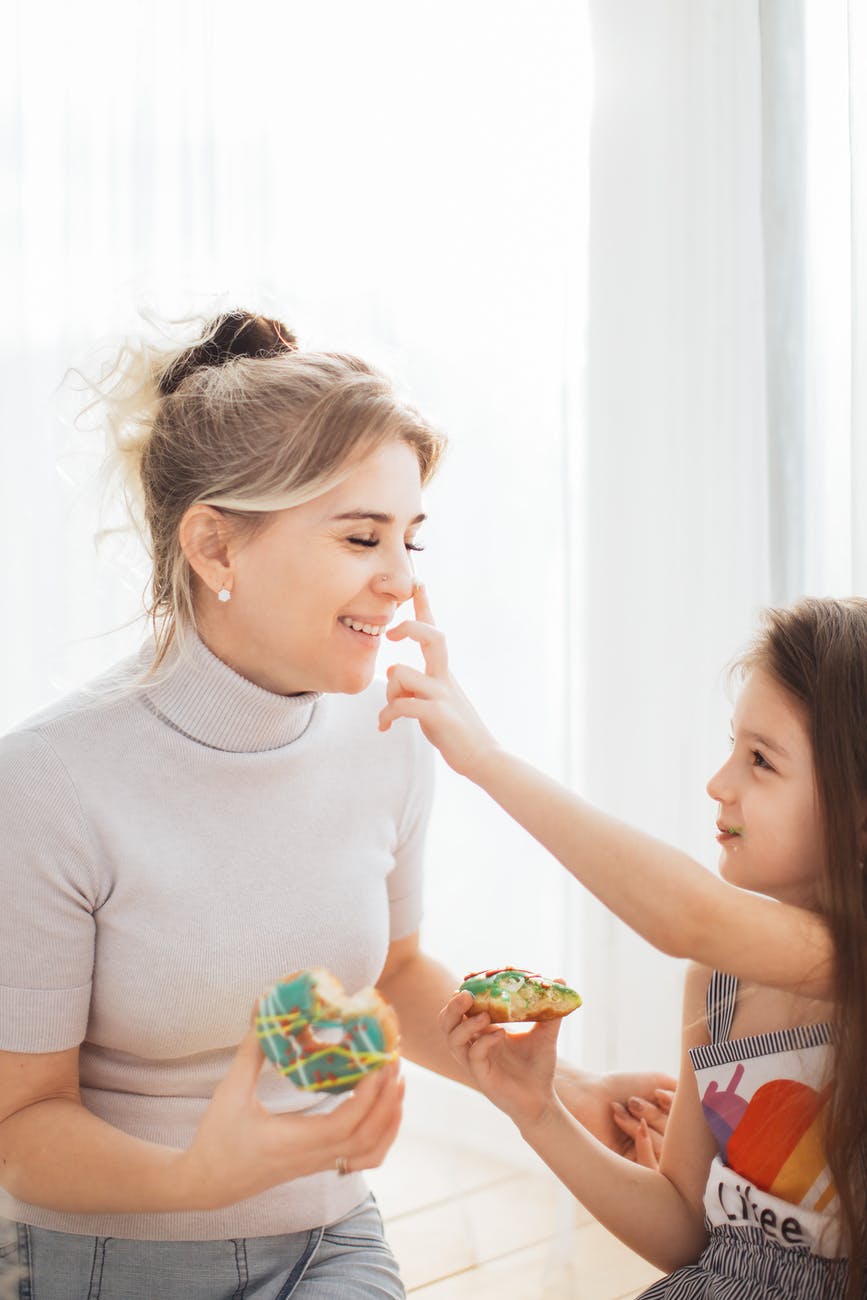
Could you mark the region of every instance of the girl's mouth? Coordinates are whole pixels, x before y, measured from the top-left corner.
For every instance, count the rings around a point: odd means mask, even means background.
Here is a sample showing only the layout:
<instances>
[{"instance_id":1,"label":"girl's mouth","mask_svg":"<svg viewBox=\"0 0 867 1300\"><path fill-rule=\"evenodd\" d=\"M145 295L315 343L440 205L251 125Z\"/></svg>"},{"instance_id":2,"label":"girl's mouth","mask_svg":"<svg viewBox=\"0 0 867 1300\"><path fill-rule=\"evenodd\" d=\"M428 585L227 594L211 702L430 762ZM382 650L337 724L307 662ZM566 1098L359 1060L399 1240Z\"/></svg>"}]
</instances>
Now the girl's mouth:
<instances>
[{"instance_id":1,"label":"girl's mouth","mask_svg":"<svg viewBox=\"0 0 867 1300\"><path fill-rule=\"evenodd\" d=\"M731 841L742 837L743 833L743 827L739 826L718 826L719 832L716 837L718 843L725 844Z\"/></svg>"}]
</instances>

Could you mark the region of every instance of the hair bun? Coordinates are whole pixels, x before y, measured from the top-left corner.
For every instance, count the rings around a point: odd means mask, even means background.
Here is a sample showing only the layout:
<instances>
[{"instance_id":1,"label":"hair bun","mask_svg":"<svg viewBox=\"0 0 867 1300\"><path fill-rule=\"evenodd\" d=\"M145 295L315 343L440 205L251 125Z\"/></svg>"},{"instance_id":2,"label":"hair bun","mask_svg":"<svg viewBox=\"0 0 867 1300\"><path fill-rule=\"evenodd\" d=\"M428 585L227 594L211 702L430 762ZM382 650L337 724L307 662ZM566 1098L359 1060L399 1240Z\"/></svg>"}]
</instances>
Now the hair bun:
<instances>
[{"instance_id":1,"label":"hair bun","mask_svg":"<svg viewBox=\"0 0 867 1300\"><path fill-rule=\"evenodd\" d=\"M160 375L158 385L161 396L173 394L183 381L197 369L219 366L237 357L267 358L298 350L298 343L294 334L279 321L237 309L223 314L210 323L203 338L196 344L180 353Z\"/></svg>"}]
</instances>

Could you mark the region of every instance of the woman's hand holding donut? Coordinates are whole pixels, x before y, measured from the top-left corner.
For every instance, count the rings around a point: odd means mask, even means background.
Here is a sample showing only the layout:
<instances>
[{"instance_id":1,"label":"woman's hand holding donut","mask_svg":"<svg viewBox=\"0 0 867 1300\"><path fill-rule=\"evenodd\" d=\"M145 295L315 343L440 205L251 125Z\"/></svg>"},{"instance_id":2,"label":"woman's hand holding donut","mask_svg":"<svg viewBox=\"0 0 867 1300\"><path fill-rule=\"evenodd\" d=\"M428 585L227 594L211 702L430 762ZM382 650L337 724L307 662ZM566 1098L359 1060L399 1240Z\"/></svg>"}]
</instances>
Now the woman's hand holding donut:
<instances>
[{"instance_id":1,"label":"woman's hand holding donut","mask_svg":"<svg viewBox=\"0 0 867 1300\"><path fill-rule=\"evenodd\" d=\"M497 749L496 743L449 671L447 648L443 634L435 625L425 589L418 585L414 597L415 619L405 621L385 633L392 642L411 638L420 645L425 661L424 673L407 665L391 665L387 671L388 685L386 707L380 712L379 729L386 732L397 718L415 718L427 739L439 749L447 763L457 772L470 778L486 756Z\"/></svg>"},{"instance_id":2,"label":"woman's hand holding donut","mask_svg":"<svg viewBox=\"0 0 867 1300\"><path fill-rule=\"evenodd\" d=\"M221 1208L298 1177L342 1166L344 1172L355 1172L380 1165L397 1134L400 1123L404 1088L397 1062L366 1075L355 1090L332 1111L320 1116L301 1112L274 1114L261 1104L254 1092L264 1059L253 1028L242 1041L228 1071L215 1090L190 1147L179 1156L178 1175L184 1208L205 1209Z\"/></svg>"},{"instance_id":3,"label":"woman's hand holding donut","mask_svg":"<svg viewBox=\"0 0 867 1300\"><path fill-rule=\"evenodd\" d=\"M472 995L464 990L455 994L440 1014L440 1027L447 1037L451 1054L469 1073L479 1090L510 1117L522 1131L537 1125L560 1106L553 1086L557 1060L557 1041L561 1019L537 1023L528 1031L510 1033L501 1026L492 1024L487 1013L470 1014Z\"/></svg>"}]
</instances>

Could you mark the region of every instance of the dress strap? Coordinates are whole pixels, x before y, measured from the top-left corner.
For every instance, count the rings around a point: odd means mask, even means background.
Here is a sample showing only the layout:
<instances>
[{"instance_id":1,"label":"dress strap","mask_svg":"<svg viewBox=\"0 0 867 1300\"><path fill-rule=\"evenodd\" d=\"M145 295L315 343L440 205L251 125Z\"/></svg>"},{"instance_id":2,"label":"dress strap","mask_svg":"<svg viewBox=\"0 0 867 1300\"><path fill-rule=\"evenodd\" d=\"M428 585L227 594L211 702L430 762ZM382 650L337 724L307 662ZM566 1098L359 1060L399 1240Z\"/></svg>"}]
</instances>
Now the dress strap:
<instances>
[{"instance_id":1,"label":"dress strap","mask_svg":"<svg viewBox=\"0 0 867 1300\"><path fill-rule=\"evenodd\" d=\"M731 975L715 970L711 976L706 995L706 1019L711 1041L713 1044L727 1041L732 1025L737 997L738 979Z\"/></svg>"}]
</instances>

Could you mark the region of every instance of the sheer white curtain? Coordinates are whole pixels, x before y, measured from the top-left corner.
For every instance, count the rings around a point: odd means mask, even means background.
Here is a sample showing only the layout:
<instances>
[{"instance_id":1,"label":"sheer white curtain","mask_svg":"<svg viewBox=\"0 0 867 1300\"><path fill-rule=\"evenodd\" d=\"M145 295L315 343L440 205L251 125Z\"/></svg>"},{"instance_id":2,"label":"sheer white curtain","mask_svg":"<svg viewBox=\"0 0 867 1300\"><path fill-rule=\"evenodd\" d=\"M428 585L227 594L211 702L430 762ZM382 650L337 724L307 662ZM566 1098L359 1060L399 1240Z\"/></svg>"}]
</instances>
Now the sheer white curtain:
<instances>
[{"instance_id":1,"label":"sheer white curtain","mask_svg":"<svg viewBox=\"0 0 867 1300\"><path fill-rule=\"evenodd\" d=\"M501 739L612 810L712 862L713 812L702 785L724 754L727 710L718 672L779 588L772 522L787 489L776 476L768 432L780 357L769 322L769 194L772 12L757 0L553 0L536 10L514 2L263 4L244 17L228 2L94 3L80 8L13 4L0 54L0 125L5 178L2 220L2 531L5 558L0 723L6 727L136 643L141 628L101 636L139 608L143 572L132 550L95 551L97 454L91 439L61 426L52 394L65 368L135 321L138 304L169 314L201 309L213 294L278 310L310 345L353 349L391 368L451 435L451 455L429 498L428 549L420 563L460 675ZM788 518L803 521L804 546L785 595L863 583L864 393L864 248L852 242L864 204L864 98L848 69L864 65L863 14L838 0L805 9L803 266L805 329L800 467L812 493ZM600 1068L642 1061L676 1067L679 970L608 919L478 793L443 771L430 846L426 944L459 970L510 961L570 975L585 994L585 1008L569 1022L569 1048Z\"/></svg>"},{"instance_id":2,"label":"sheer white curtain","mask_svg":"<svg viewBox=\"0 0 867 1300\"><path fill-rule=\"evenodd\" d=\"M467 685L504 740L564 776L570 665L567 654L570 503L564 491L564 381L566 320L580 337L586 231L589 49L585 6L559 0L534 17L519 4L264 4L244 16L227 2L59 5L37 12L21 0L0 53L0 91L9 180L4 236L7 307L0 330L3 371L3 534L9 563L0 720L5 727L137 643L141 626L102 636L139 610L144 574L134 549L110 545L95 555L98 450L92 436L61 426L52 394L67 365L87 362L95 347L135 324L138 304L170 316L202 308L215 292L229 303L259 302L287 319L308 345L354 350L392 370L451 437L451 455L427 502L431 520L419 565ZM426 940L459 971L507 961L560 971L565 957L560 870L469 789L444 774L431 841ZM59 408L66 418L75 404L64 394Z\"/></svg>"},{"instance_id":3,"label":"sheer white curtain","mask_svg":"<svg viewBox=\"0 0 867 1300\"><path fill-rule=\"evenodd\" d=\"M728 710L719 670L747 637L762 604L809 595L863 593L867 556L863 504L867 481L864 416L865 350L864 164L867 124L858 70L866 66L863 6L843 0L741 0L723 5L676 0L591 0L595 95L591 151L586 456L581 477L585 590L574 611L581 664L573 730L579 746L580 786L605 806L712 863L714 811L702 788L724 754ZM590 903L585 910L585 1055L612 1065L674 1057L676 1024L660 1010L675 996L679 972ZM611 1017L593 1015L602 1003L617 1008Z\"/></svg>"},{"instance_id":4,"label":"sheer white curtain","mask_svg":"<svg viewBox=\"0 0 867 1300\"><path fill-rule=\"evenodd\" d=\"M763 334L759 43L756 5L593 0L591 4L596 93L591 156L586 458L581 478L585 588L574 618L582 665L574 708L581 788L610 811L712 863L715 814L703 785L723 757L728 724L719 671L748 634L758 607L769 597L768 488ZM676 1071L681 968L658 955L591 904L585 919L586 1056L610 1065L657 1061Z\"/></svg>"}]
</instances>

